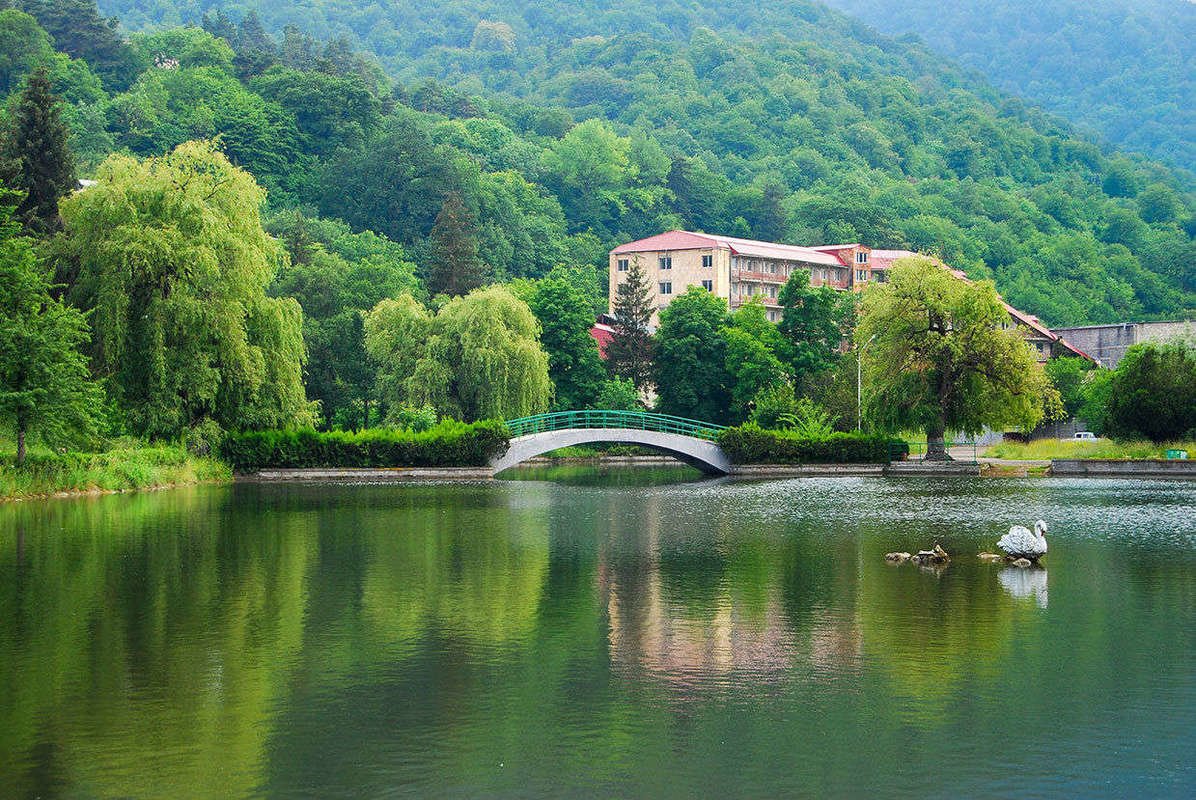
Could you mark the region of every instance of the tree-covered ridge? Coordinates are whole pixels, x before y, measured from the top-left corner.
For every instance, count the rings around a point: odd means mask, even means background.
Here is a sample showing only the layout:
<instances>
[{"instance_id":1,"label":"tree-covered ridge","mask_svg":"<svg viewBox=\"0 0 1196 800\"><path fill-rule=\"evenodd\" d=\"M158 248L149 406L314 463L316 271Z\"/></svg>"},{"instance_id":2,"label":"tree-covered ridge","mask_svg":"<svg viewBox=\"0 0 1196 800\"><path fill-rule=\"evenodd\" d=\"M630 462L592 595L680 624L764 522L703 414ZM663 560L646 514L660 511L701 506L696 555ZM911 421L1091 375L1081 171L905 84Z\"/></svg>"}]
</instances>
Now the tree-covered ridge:
<instances>
[{"instance_id":1,"label":"tree-covered ridge","mask_svg":"<svg viewBox=\"0 0 1196 800\"><path fill-rule=\"evenodd\" d=\"M818 4L786 3L749 15L734 1L695 10L676 4L601 3L531 11L531 4L492 2L419 8L398 2L366 14L361 3L260 7L264 28L295 22L318 32L358 34L404 82L391 90L360 66L339 76L374 98L346 103L357 119L347 121L314 76L333 74L314 62L312 41L291 28L266 56L258 17L217 14L219 3L186 7L232 44L246 109L254 96L294 116L304 157L286 159L287 175L234 157L272 189L274 202L314 202L323 214L388 234L424 262L442 198L428 186L451 186L481 225L477 243L491 277L541 274L556 263L600 263L610 245L675 226L806 243L849 240L933 252L978 277L992 276L1009 300L1056 324L1184 314L1195 305L1191 199L1176 176L1159 165L1107 156L1064 124L978 83L916 45L889 40ZM284 150L295 138L284 119L272 128ZM378 38L390 18L403 20L402 35ZM159 133L145 144L147 154L170 139ZM255 152L244 130L231 145ZM169 113L157 112L167 133L174 131ZM118 143L129 139L119 124L111 127Z\"/></svg>"},{"instance_id":2,"label":"tree-covered ridge","mask_svg":"<svg viewBox=\"0 0 1196 800\"><path fill-rule=\"evenodd\" d=\"M1018 0L996 4L979 0L943 3L932 0L826 0L830 5L855 15L888 34L916 33L935 49L984 74L1000 88L1023 95L1081 125L1098 130L1112 143L1196 171L1196 81L1192 80L1196 56L1196 5L1186 0L1053 0L1047 3Z\"/></svg>"}]
</instances>

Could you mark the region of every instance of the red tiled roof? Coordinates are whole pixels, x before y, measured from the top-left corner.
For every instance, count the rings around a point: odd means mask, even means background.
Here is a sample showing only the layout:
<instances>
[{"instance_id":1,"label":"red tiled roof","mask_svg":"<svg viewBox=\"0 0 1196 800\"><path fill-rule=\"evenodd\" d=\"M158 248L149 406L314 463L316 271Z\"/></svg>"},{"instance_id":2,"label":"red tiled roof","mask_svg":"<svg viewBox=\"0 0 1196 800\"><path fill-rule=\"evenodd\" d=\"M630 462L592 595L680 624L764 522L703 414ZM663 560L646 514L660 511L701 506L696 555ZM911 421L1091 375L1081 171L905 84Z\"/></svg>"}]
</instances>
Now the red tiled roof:
<instances>
[{"instance_id":1,"label":"red tiled roof","mask_svg":"<svg viewBox=\"0 0 1196 800\"><path fill-rule=\"evenodd\" d=\"M730 250L732 254L839 266L841 262L835 257L814 248L780 244L716 235L683 231L672 231L621 245L612 251L617 255L639 252L716 248Z\"/></svg>"},{"instance_id":2,"label":"red tiled roof","mask_svg":"<svg viewBox=\"0 0 1196 800\"><path fill-rule=\"evenodd\" d=\"M611 326L601 323L597 323L589 330L590 334L596 341L598 345L600 355L604 360L606 357L606 349L613 337L614 330Z\"/></svg>"}]
</instances>

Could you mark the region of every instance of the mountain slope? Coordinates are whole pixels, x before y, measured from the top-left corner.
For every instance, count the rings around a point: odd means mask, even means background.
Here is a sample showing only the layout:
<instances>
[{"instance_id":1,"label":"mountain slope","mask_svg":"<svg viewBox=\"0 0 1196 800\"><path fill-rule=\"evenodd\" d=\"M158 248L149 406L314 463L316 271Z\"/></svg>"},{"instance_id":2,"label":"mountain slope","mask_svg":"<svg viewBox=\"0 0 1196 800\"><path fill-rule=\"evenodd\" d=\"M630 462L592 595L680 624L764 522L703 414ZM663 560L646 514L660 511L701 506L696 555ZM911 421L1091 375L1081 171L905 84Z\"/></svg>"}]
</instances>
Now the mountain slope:
<instances>
[{"instance_id":1,"label":"mountain slope","mask_svg":"<svg viewBox=\"0 0 1196 800\"><path fill-rule=\"evenodd\" d=\"M1007 0L999 4L978 0L943 3L936 0L827 0L828 4L856 16L888 34L917 33L934 49L986 74L999 88L1025 96L1074 121L1098 131L1112 143L1196 171L1196 3L1180 0Z\"/></svg>"},{"instance_id":2,"label":"mountain slope","mask_svg":"<svg viewBox=\"0 0 1196 800\"><path fill-rule=\"evenodd\" d=\"M756 12L741 0L705 4L596 1L544 10L529 1L493 0L422 6L400 3L341 2L259 5L269 26L297 20L316 32L355 31L405 84L393 96L421 112L459 119L418 123L438 147L456 146L488 169L511 169L558 200L570 235L594 237L601 248L639 234L679 226L802 242L859 239L871 245L933 251L977 276L993 276L1009 300L1056 324L1182 314L1196 305L1193 203L1174 174L1160 165L1107 157L1060 121L1028 108L913 43L891 40L816 3L782 2ZM388 140L361 139L330 159L328 184L320 189L323 211L404 239L427 234L372 210L382 201L339 208L340 186L355 186L379 168L378 152L408 158L398 139L415 121L406 116ZM153 21L153 8L197 15L216 4L110 1L107 8L123 5L137 25ZM312 183L295 177L277 184L302 187Z\"/></svg>"}]
</instances>

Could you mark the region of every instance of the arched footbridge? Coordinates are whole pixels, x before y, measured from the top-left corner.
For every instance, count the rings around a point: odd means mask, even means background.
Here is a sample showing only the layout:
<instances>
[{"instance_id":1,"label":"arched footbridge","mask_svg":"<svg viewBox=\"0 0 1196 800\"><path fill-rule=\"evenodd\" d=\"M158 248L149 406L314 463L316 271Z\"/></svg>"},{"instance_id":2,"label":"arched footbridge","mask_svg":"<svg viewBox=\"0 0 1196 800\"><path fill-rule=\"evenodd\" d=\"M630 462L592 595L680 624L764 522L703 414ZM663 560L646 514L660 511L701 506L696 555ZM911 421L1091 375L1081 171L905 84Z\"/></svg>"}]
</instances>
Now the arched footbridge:
<instances>
[{"instance_id":1,"label":"arched footbridge","mask_svg":"<svg viewBox=\"0 0 1196 800\"><path fill-rule=\"evenodd\" d=\"M732 468L730 460L716 442L718 433L725 426L673 416L650 413L602 410L587 410L550 413L507 421L512 437L507 452L491 461L491 466L496 473L539 455L568 446L597 443L623 443L637 445L670 455L709 474L718 475L730 474Z\"/></svg>"}]
</instances>

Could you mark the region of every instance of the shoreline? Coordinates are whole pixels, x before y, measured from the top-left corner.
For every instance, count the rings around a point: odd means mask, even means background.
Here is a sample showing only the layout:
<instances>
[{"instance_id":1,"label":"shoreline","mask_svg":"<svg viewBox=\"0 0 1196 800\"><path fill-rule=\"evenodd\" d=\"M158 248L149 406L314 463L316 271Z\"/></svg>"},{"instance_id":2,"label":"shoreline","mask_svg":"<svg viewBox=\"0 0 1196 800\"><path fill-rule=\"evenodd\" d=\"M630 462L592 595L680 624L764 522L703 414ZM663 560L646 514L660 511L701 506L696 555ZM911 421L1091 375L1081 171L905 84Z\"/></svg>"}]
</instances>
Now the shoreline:
<instances>
[{"instance_id":1,"label":"shoreline","mask_svg":"<svg viewBox=\"0 0 1196 800\"><path fill-rule=\"evenodd\" d=\"M1196 480L1196 461L1068 459L1022 461L982 459L978 463L958 462L926 464L919 462L895 462L888 464L765 464L738 465L724 478L732 480L761 480L809 477L969 477L987 479L1041 477ZM0 496L0 504L102 496L147 491L164 491L192 486L240 483L333 483L394 484L428 482L468 482L501 480L490 467L440 467L340 468L322 467L318 468L271 468L249 473L234 473L227 477L177 481L114 488L92 487ZM585 456L560 458L536 457L515 468L545 468L575 466L640 468L685 466L669 456Z\"/></svg>"}]
</instances>

